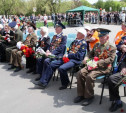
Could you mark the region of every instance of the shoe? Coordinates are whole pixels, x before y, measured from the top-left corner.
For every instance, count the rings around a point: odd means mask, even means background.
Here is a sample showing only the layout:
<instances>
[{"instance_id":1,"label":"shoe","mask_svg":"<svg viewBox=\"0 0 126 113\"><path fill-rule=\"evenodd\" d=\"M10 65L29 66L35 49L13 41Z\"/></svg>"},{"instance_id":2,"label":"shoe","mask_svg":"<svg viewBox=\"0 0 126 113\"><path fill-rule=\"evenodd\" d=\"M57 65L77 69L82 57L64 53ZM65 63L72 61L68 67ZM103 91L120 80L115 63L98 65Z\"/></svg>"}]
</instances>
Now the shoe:
<instances>
[{"instance_id":1,"label":"shoe","mask_svg":"<svg viewBox=\"0 0 126 113\"><path fill-rule=\"evenodd\" d=\"M21 67L16 67L16 70L13 72L19 72L21 69Z\"/></svg>"},{"instance_id":2,"label":"shoe","mask_svg":"<svg viewBox=\"0 0 126 113\"><path fill-rule=\"evenodd\" d=\"M116 101L109 109L110 112L114 112L123 106L122 102L121 104L117 104Z\"/></svg>"},{"instance_id":3,"label":"shoe","mask_svg":"<svg viewBox=\"0 0 126 113\"><path fill-rule=\"evenodd\" d=\"M9 63L8 65L13 65Z\"/></svg>"},{"instance_id":4,"label":"shoe","mask_svg":"<svg viewBox=\"0 0 126 113\"><path fill-rule=\"evenodd\" d=\"M44 89L48 86L43 84L39 81L35 81L35 82L32 83L39 86L42 88L43 89Z\"/></svg>"},{"instance_id":5,"label":"shoe","mask_svg":"<svg viewBox=\"0 0 126 113\"><path fill-rule=\"evenodd\" d=\"M39 81L41 78L41 76L40 76L36 78L35 81Z\"/></svg>"},{"instance_id":6,"label":"shoe","mask_svg":"<svg viewBox=\"0 0 126 113\"><path fill-rule=\"evenodd\" d=\"M25 73L29 73L34 72L32 71L34 70L30 69Z\"/></svg>"},{"instance_id":7,"label":"shoe","mask_svg":"<svg viewBox=\"0 0 126 113\"><path fill-rule=\"evenodd\" d=\"M67 87L70 85L70 81L67 86L64 86L64 85L59 88L59 90L63 90L68 88Z\"/></svg>"},{"instance_id":8,"label":"shoe","mask_svg":"<svg viewBox=\"0 0 126 113\"><path fill-rule=\"evenodd\" d=\"M33 71L32 74L37 74L37 72L35 71Z\"/></svg>"},{"instance_id":9,"label":"shoe","mask_svg":"<svg viewBox=\"0 0 126 113\"><path fill-rule=\"evenodd\" d=\"M85 99L83 103L82 102L82 106L86 106L92 103L94 98L94 95L93 97Z\"/></svg>"},{"instance_id":10,"label":"shoe","mask_svg":"<svg viewBox=\"0 0 126 113\"><path fill-rule=\"evenodd\" d=\"M14 69L16 67L13 65L9 68L7 69L9 70Z\"/></svg>"},{"instance_id":11,"label":"shoe","mask_svg":"<svg viewBox=\"0 0 126 113\"><path fill-rule=\"evenodd\" d=\"M68 87L66 86L62 86L58 89L61 90L66 89Z\"/></svg>"},{"instance_id":12,"label":"shoe","mask_svg":"<svg viewBox=\"0 0 126 113\"><path fill-rule=\"evenodd\" d=\"M112 109L115 103L114 100L111 104L110 109L109 107L109 111Z\"/></svg>"},{"instance_id":13,"label":"shoe","mask_svg":"<svg viewBox=\"0 0 126 113\"><path fill-rule=\"evenodd\" d=\"M83 99L84 101L84 97L82 96L78 96L74 99L74 103L78 103L82 101Z\"/></svg>"}]
</instances>

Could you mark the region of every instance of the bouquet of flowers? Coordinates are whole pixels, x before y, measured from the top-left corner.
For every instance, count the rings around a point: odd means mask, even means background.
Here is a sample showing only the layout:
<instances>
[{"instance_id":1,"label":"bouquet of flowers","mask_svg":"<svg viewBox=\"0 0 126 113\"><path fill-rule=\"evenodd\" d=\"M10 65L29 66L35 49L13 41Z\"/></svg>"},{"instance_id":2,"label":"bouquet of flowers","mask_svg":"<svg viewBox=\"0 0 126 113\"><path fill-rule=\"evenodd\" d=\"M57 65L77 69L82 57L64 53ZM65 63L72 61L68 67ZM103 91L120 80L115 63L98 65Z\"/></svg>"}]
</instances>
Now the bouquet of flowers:
<instances>
[{"instance_id":1,"label":"bouquet of flowers","mask_svg":"<svg viewBox=\"0 0 126 113\"><path fill-rule=\"evenodd\" d=\"M97 67L97 63L99 59L98 57L94 57L94 59L92 60L88 60L87 63L88 70L91 70L96 68Z\"/></svg>"},{"instance_id":2,"label":"bouquet of flowers","mask_svg":"<svg viewBox=\"0 0 126 113\"><path fill-rule=\"evenodd\" d=\"M9 40L11 39L7 36L1 36L0 34L0 40Z\"/></svg>"},{"instance_id":3,"label":"bouquet of flowers","mask_svg":"<svg viewBox=\"0 0 126 113\"><path fill-rule=\"evenodd\" d=\"M126 75L124 75L124 77L117 83L116 87L122 85L120 84L125 84L126 86ZM120 73L120 76L122 76L122 73Z\"/></svg>"},{"instance_id":4,"label":"bouquet of flowers","mask_svg":"<svg viewBox=\"0 0 126 113\"><path fill-rule=\"evenodd\" d=\"M27 46L28 45L24 45L22 42L18 42L16 46L17 46L17 48L21 50L22 52L23 50L23 54L27 57L31 57L30 56L35 53L33 49L32 48Z\"/></svg>"},{"instance_id":5,"label":"bouquet of flowers","mask_svg":"<svg viewBox=\"0 0 126 113\"><path fill-rule=\"evenodd\" d=\"M34 53L35 58L39 58L46 57L46 53L40 46L38 49L37 47L35 54ZM49 57L47 58L57 58L55 55L51 54L47 56Z\"/></svg>"}]
</instances>

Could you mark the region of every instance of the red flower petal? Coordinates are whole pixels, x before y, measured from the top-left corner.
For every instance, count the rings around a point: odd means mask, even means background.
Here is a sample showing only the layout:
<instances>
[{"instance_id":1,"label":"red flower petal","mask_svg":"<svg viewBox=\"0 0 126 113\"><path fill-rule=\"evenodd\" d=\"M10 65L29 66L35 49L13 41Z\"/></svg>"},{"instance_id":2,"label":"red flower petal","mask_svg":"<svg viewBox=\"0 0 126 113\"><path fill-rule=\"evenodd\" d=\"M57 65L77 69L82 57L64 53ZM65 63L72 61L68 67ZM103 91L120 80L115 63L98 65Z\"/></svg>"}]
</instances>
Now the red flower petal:
<instances>
[{"instance_id":1,"label":"red flower petal","mask_svg":"<svg viewBox=\"0 0 126 113\"><path fill-rule=\"evenodd\" d=\"M122 112L124 112L124 109L119 110Z\"/></svg>"},{"instance_id":2,"label":"red flower petal","mask_svg":"<svg viewBox=\"0 0 126 113\"><path fill-rule=\"evenodd\" d=\"M94 57L94 61L98 61L100 59L98 57Z\"/></svg>"}]
</instances>

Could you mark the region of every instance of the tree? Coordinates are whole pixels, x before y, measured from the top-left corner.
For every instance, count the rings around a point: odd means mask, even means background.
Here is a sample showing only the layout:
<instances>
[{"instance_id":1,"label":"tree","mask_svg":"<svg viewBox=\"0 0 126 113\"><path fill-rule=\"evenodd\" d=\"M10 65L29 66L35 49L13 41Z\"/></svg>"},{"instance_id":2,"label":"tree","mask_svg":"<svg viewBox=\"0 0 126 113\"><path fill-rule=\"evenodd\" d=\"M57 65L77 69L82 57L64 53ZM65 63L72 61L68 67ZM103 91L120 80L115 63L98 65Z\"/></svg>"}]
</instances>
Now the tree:
<instances>
[{"instance_id":1,"label":"tree","mask_svg":"<svg viewBox=\"0 0 126 113\"><path fill-rule=\"evenodd\" d=\"M126 2L126 0L121 0L122 2Z\"/></svg>"},{"instance_id":2,"label":"tree","mask_svg":"<svg viewBox=\"0 0 126 113\"><path fill-rule=\"evenodd\" d=\"M104 8L104 4L103 0L98 0L98 2L96 2L95 7L99 9L102 8Z\"/></svg>"},{"instance_id":3,"label":"tree","mask_svg":"<svg viewBox=\"0 0 126 113\"><path fill-rule=\"evenodd\" d=\"M110 6L112 9L112 11L119 11L120 9L121 4L119 2L111 0L107 0L105 3L104 8L107 10L105 11L110 11Z\"/></svg>"},{"instance_id":4,"label":"tree","mask_svg":"<svg viewBox=\"0 0 126 113\"><path fill-rule=\"evenodd\" d=\"M92 7L92 5L86 0L82 0L80 1L82 5L90 7Z\"/></svg>"},{"instance_id":5,"label":"tree","mask_svg":"<svg viewBox=\"0 0 126 113\"><path fill-rule=\"evenodd\" d=\"M0 13L6 15L7 18L7 15L13 14L17 14L20 13L21 10L23 12L22 8L23 9L25 9L25 5L22 3L24 3L23 0L0 0ZM17 12L18 12L19 13L17 13Z\"/></svg>"}]
</instances>

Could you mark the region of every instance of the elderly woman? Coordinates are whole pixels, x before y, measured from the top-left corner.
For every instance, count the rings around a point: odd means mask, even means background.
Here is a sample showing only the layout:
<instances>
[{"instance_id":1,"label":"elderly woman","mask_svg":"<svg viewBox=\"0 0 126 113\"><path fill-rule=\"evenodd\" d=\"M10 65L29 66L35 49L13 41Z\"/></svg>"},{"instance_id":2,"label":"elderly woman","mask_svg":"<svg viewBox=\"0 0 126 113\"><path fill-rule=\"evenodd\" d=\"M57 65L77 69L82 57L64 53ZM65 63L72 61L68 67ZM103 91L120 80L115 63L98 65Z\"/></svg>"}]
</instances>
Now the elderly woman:
<instances>
[{"instance_id":1,"label":"elderly woman","mask_svg":"<svg viewBox=\"0 0 126 113\"><path fill-rule=\"evenodd\" d=\"M36 46L37 49L35 50L41 49L45 51L46 52L50 44L50 37L48 35L48 28L46 27L41 27L40 30L41 37L39 38L37 48ZM29 73L33 72L33 74L36 73L36 60L34 57L31 61L33 62L31 62L32 68L31 68L26 72ZM37 68L38 70L38 67ZM41 67L40 66L40 68L41 68Z\"/></svg>"}]
</instances>

